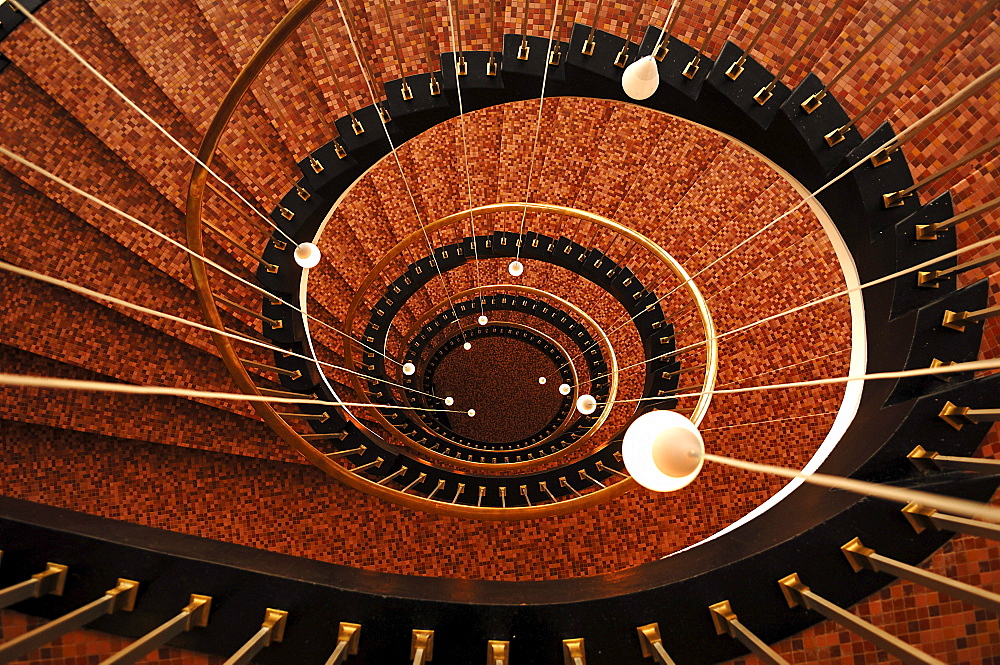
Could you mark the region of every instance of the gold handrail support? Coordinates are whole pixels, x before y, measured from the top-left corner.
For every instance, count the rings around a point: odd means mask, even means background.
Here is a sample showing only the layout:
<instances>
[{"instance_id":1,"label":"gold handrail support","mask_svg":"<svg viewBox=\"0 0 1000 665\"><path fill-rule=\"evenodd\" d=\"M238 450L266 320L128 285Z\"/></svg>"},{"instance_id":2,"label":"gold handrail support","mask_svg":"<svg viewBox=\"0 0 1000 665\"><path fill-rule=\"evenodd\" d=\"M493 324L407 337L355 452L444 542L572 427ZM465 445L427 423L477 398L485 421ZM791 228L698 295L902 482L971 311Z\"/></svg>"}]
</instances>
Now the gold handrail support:
<instances>
[{"instance_id":1,"label":"gold handrail support","mask_svg":"<svg viewBox=\"0 0 1000 665\"><path fill-rule=\"evenodd\" d=\"M584 638L573 638L562 640L564 659L564 665L586 665L586 660Z\"/></svg>"},{"instance_id":2,"label":"gold handrail support","mask_svg":"<svg viewBox=\"0 0 1000 665\"><path fill-rule=\"evenodd\" d=\"M411 635L411 641L410 656L413 660L413 665L421 665L426 662L430 662L433 658L434 634L434 630L423 630L413 629Z\"/></svg>"}]
</instances>

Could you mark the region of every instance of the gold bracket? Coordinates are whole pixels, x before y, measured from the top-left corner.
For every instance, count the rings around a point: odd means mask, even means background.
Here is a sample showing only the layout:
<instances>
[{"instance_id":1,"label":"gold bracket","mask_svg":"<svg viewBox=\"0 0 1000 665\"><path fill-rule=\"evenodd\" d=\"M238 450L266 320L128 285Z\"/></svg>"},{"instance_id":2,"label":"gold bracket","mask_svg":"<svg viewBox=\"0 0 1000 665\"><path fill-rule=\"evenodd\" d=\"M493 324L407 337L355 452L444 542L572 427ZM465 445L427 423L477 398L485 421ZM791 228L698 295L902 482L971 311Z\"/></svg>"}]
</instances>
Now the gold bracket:
<instances>
[{"instance_id":1,"label":"gold bracket","mask_svg":"<svg viewBox=\"0 0 1000 665\"><path fill-rule=\"evenodd\" d=\"M581 50L581 54L588 56L593 56L594 50L596 43L592 38L588 38L583 44Z\"/></svg>"},{"instance_id":2,"label":"gold bracket","mask_svg":"<svg viewBox=\"0 0 1000 665\"><path fill-rule=\"evenodd\" d=\"M925 241L938 239L936 224L929 224L925 225L915 225L915 235L917 240Z\"/></svg>"},{"instance_id":3,"label":"gold bracket","mask_svg":"<svg viewBox=\"0 0 1000 665\"><path fill-rule=\"evenodd\" d=\"M618 52L614 61L614 65L620 68L625 68L629 59L629 55L628 48L629 44L626 42L621 51Z\"/></svg>"},{"instance_id":4,"label":"gold bracket","mask_svg":"<svg viewBox=\"0 0 1000 665\"><path fill-rule=\"evenodd\" d=\"M939 288L938 277L938 271L918 271L917 276L917 286L925 288Z\"/></svg>"},{"instance_id":5,"label":"gold bracket","mask_svg":"<svg viewBox=\"0 0 1000 665\"><path fill-rule=\"evenodd\" d=\"M292 220L294 217L294 212L290 210L283 206L279 206L281 216L288 220Z\"/></svg>"},{"instance_id":6,"label":"gold bracket","mask_svg":"<svg viewBox=\"0 0 1000 665\"><path fill-rule=\"evenodd\" d=\"M872 156L870 160L873 167L878 167L890 162L891 162L891 149L887 148L878 152Z\"/></svg>"},{"instance_id":7,"label":"gold bracket","mask_svg":"<svg viewBox=\"0 0 1000 665\"><path fill-rule=\"evenodd\" d=\"M824 138L830 148L845 140L846 132L849 128L842 126L825 135Z\"/></svg>"},{"instance_id":8,"label":"gold bracket","mask_svg":"<svg viewBox=\"0 0 1000 665\"><path fill-rule=\"evenodd\" d=\"M826 95L826 90L823 89L810 96L799 105L806 114L811 114L822 105L822 101Z\"/></svg>"},{"instance_id":9,"label":"gold bracket","mask_svg":"<svg viewBox=\"0 0 1000 665\"><path fill-rule=\"evenodd\" d=\"M803 601L802 594L809 591L809 587L803 584L799 578L796 572L779 580L778 583L788 604L792 608L796 607Z\"/></svg>"},{"instance_id":10,"label":"gold bracket","mask_svg":"<svg viewBox=\"0 0 1000 665\"><path fill-rule=\"evenodd\" d=\"M961 430L965 424L973 423L975 422L966 416L971 409L970 407L959 407L948 400L945 405L939 413L939 417L957 430Z\"/></svg>"},{"instance_id":11,"label":"gold bracket","mask_svg":"<svg viewBox=\"0 0 1000 665\"><path fill-rule=\"evenodd\" d=\"M907 520L918 534L929 528L937 529L931 518L937 512L936 509L925 507L912 502L905 506L901 510Z\"/></svg>"},{"instance_id":12,"label":"gold bracket","mask_svg":"<svg viewBox=\"0 0 1000 665\"><path fill-rule=\"evenodd\" d=\"M914 192L907 192L907 190L899 190L899 191L883 194L883 202L885 209L902 206L906 197L911 196Z\"/></svg>"},{"instance_id":13,"label":"gold bracket","mask_svg":"<svg viewBox=\"0 0 1000 665\"><path fill-rule=\"evenodd\" d=\"M486 71L486 75L490 77L495 77L498 73L498 64L495 59L495 57L491 54L489 59L487 63Z\"/></svg>"},{"instance_id":14,"label":"gold bracket","mask_svg":"<svg viewBox=\"0 0 1000 665\"><path fill-rule=\"evenodd\" d=\"M736 80L744 71L744 64L746 60L746 56L742 56L726 69L726 76L732 80Z\"/></svg>"},{"instance_id":15,"label":"gold bracket","mask_svg":"<svg viewBox=\"0 0 1000 665\"><path fill-rule=\"evenodd\" d=\"M933 358L929 368L949 367L957 363L954 361L945 362L936 358ZM933 376L937 379L946 383L950 382L951 378L950 374L938 374Z\"/></svg>"},{"instance_id":16,"label":"gold bracket","mask_svg":"<svg viewBox=\"0 0 1000 665\"><path fill-rule=\"evenodd\" d=\"M431 96L437 96L441 94L441 89L440 84L432 72L429 84L429 90Z\"/></svg>"},{"instance_id":17,"label":"gold bracket","mask_svg":"<svg viewBox=\"0 0 1000 665\"><path fill-rule=\"evenodd\" d=\"M304 188L297 184L296 183L295 188L297 193L301 200L305 201L309 200L310 196L311 196L309 192Z\"/></svg>"},{"instance_id":18,"label":"gold bracket","mask_svg":"<svg viewBox=\"0 0 1000 665\"><path fill-rule=\"evenodd\" d=\"M696 75L699 69L700 56L696 56L692 61L688 63L682 72L682 75L689 79L693 79Z\"/></svg>"},{"instance_id":19,"label":"gold bracket","mask_svg":"<svg viewBox=\"0 0 1000 665\"><path fill-rule=\"evenodd\" d=\"M361 625L356 623L340 622L338 632L338 643L346 643L345 651L349 655L355 655L358 653Z\"/></svg>"},{"instance_id":20,"label":"gold bracket","mask_svg":"<svg viewBox=\"0 0 1000 665\"><path fill-rule=\"evenodd\" d=\"M969 315L969 311L957 312L950 310L945 310L942 322L942 326L961 332L964 332L966 325L966 319Z\"/></svg>"},{"instance_id":21,"label":"gold bracket","mask_svg":"<svg viewBox=\"0 0 1000 665\"><path fill-rule=\"evenodd\" d=\"M115 600L109 605L108 614L112 614L119 610L130 612L134 609L139 586L139 582L127 579L119 578L116 587L108 591L106 595L113 596Z\"/></svg>"},{"instance_id":22,"label":"gold bracket","mask_svg":"<svg viewBox=\"0 0 1000 665\"><path fill-rule=\"evenodd\" d=\"M559 65L561 61L561 44L555 44L549 54L548 64L554 67Z\"/></svg>"},{"instance_id":23,"label":"gold bracket","mask_svg":"<svg viewBox=\"0 0 1000 665\"><path fill-rule=\"evenodd\" d=\"M189 603L183 610L189 613L187 627L188 630L193 627L206 627L208 622L211 609L212 597L207 595L191 594Z\"/></svg>"},{"instance_id":24,"label":"gold bracket","mask_svg":"<svg viewBox=\"0 0 1000 665\"><path fill-rule=\"evenodd\" d=\"M518 49L517 58L519 60L525 61L528 60L530 52L530 46L523 40Z\"/></svg>"},{"instance_id":25,"label":"gold bracket","mask_svg":"<svg viewBox=\"0 0 1000 665\"><path fill-rule=\"evenodd\" d=\"M651 623L637 628L642 655L647 658L652 658L663 665L676 665L667 653L663 646L659 630L658 623Z\"/></svg>"},{"instance_id":26,"label":"gold bracket","mask_svg":"<svg viewBox=\"0 0 1000 665\"><path fill-rule=\"evenodd\" d=\"M68 566L65 565L48 562L45 570L32 576L32 579L38 580L39 583L35 591L34 596L36 598L49 594L61 596L64 590L68 572Z\"/></svg>"},{"instance_id":27,"label":"gold bracket","mask_svg":"<svg viewBox=\"0 0 1000 665\"><path fill-rule=\"evenodd\" d=\"M272 274L277 274L279 271L279 266L275 264L265 263L265 269L267 273Z\"/></svg>"},{"instance_id":28,"label":"gold bracket","mask_svg":"<svg viewBox=\"0 0 1000 665\"><path fill-rule=\"evenodd\" d=\"M266 608L265 617L261 627L269 630L264 646L268 646L273 642L282 642L287 621L288 611Z\"/></svg>"},{"instance_id":29,"label":"gold bracket","mask_svg":"<svg viewBox=\"0 0 1000 665\"><path fill-rule=\"evenodd\" d=\"M664 58L665 58L669 51L669 48L664 42L659 42L654 50L653 56L658 62L662 62Z\"/></svg>"},{"instance_id":30,"label":"gold bracket","mask_svg":"<svg viewBox=\"0 0 1000 665\"><path fill-rule=\"evenodd\" d=\"M384 125L391 121L391 117L387 109L383 107L383 105L376 103L375 106L378 113L381 121Z\"/></svg>"},{"instance_id":31,"label":"gold bracket","mask_svg":"<svg viewBox=\"0 0 1000 665\"><path fill-rule=\"evenodd\" d=\"M759 90L752 98L761 106L765 105L773 96L773 91L775 87L775 83L773 81Z\"/></svg>"},{"instance_id":32,"label":"gold bracket","mask_svg":"<svg viewBox=\"0 0 1000 665\"><path fill-rule=\"evenodd\" d=\"M571 638L562 640L564 659L564 665L586 665L586 658L585 653L584 638Z\"/></svg>"},{"instance_id":33,"label":"gold bracket","mask_svg":"<svg viewBox=\"0 0 1000 665\"><path fill-rule=\"evenodd\" d=\"M716 632L720 635L728 635L732 637L736 637L731 627L731 622L737 620L737 615L733 612L730 604L728 600L724 600L709 606L709 609Z\"/></svg>"},{"instance_id":34,"label":"gold bracket","mask_svg":"<svg viewBox=\"0 0 1000 665\"><path fill-rule=\"evenodd\" d=\"M873 549L863 546L859 538L856 537L841 547L841 551L843 552L854 572L859 572L862 570L876 571L870 559L871 555L875 553Z\"/></svg>"},{"instance_id":35,"label":"gold bracket","mask_svg":"<svg viewBox=\"0 0 1000 665\"><path fill-rule=\"evenodd\" d=\"M940 455L939 453L927 451L921 446L918 445L906 456L916 468L923 473L940 470L933 460Z\"/></svg>"},{"instance_id":36,"label":"gold bracket","mask_svg":"<svg viewBox=\"0 0 1000 665\"><path fill-rule=\"evenodd\" d=\"M335 139L334 142L334 147L335 153L339 159L344 159L348 156L346 150L343 146L339 141ZM313 165L314 171L319 162ZM320 165L320 170L322 170L322 165Z\"/></svg>"},{"instance_id":37,"label":"gold bracket","mask_svg":"<svg viewBox=\"0 0 1000 665\"><path fill-rule=\"evenodd\" d=\"M362 134L365 130L362 123L355 116L351 115L351 126L356 136Z\"/></svg>"},{"instance_id":38,"label":"gold bracket","mask_svg":"<svg viewBox=\"0 0 1000 665\"><path fill-rule=\"evenodd\" d=\"M487 665L509 665L509 651L510 641L489 640L487 646Z\"/></svg>"},{"instance_id":39,"label":"gold bracket","mask_svg":"<svg viewBox=\"0 0 1000 665\"><path fill-rule=\"evenodd\" d=\"M278 240L272 240L272 246L279 251L284 251L287 247L287 242Z\"/></svg>"},{"instance_id":40,"label":"gold bracket","mask_svg":"<svg viewBox=\"0 0 1000 665\"><path fill-rule=\"evenodd\" d=\"M406 81L404 80L401 85L401 89L400 90L402 99L405 101L409 101L413 99L413 95L412 90Z\"/></svg>"},{"instance_id":41,"label":"gold bracket","mask_svg":"<svg viewBox=\"0 0 1000 665\"><path fill-rule=\"evenodd\" d=\"M460 55L456 63L456 76L467 76L468 70L467 62L464 58L464 56Z\"/></svg>"},{"instance_id":42,"label":"gold bracket","mask_svg":"<svg viewBox=\"0 0 1000 665\"><path fill-rule=\"evenodd\" d=\"M419 665L424 662L432 661L433 655L434 630L412 630L410 656L413 659L414 665Z\"/></svg>"}]
</instances>

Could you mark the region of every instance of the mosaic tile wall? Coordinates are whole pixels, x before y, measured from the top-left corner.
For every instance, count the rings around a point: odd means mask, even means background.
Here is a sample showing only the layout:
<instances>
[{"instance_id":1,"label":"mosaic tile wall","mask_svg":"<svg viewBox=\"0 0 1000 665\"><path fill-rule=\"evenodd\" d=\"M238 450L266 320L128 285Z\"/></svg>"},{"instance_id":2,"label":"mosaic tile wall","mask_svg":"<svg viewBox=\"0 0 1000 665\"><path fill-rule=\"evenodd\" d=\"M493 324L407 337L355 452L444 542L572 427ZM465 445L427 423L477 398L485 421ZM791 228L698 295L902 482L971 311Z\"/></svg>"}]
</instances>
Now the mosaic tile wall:
<instances>
[{"instance_id":1,"label":"mosaic tile wall","mask_svg":"<svg viewBox=\"0 0 1000 665\"><path fill-rule=\"evenodd\" d=\"M169 398L143 402L86 396L40 408L34 395L0 390L0 441L19 444L0 482L4 494L328 561L331 542L360 567L383 569L389 551L393 569L414 574L529 579L586 575L640 563L682 546L746 512L777 487L765 479L704 473L704 490L729 481L731 504L704 505L639 495L569 517L503 529L410 513L330 483L273 441L263 425L242 406ZM364 76L378 83L426 70L429 54L420 17L431 27L430 51L487 48L504 32L519 32L526 12L529 34L547 36L553 18L549 4L496 2L492 17L487 3L408 0L392 3L388 18L378 3L349 2L355 38L369 69L362 72L334 3L326 3L314 18L319 43L308 25L283 50L242 106L213 166L248 200L268 210L293 181L295 161L330 137L333 118L370 101ZM606 104L555 103L548 101L531 196L640 222L650 209L669 215L686 234L669 234L678 255L698 270L795 200L781 181L713 134ZM0 45L13 64L0 74L1 143L180 240L189 160L34 28L25 24ZM38 14L192 151L229 82L292 0L156 0L143 3L143 15L114 0L52 0ZM82 297L69 297L3 274L0 283L16 304L1 313L8 330L0 350L5 371L225 389L214 347L201 333ZM186 258L122 219L9 162L0 163L0 198L6 210L0 258L197 321ZM468 204L523 198L536 106L527 103L484 112L465 127L473 170L468 195L453 122L400 152L427 219ZM808 217L792 218L765 242L702 275L725 327L822 291L824 284L785 278L790 260L829 267L830 250ZM859 614L949 662L1000 663L996 619L907 584L895 584L854 609ZM355 189L336 219L342 243L363 253L333 265L315 285L313 302L339 321L353 284L413 216L409 205L397 172L381 168ZM858 123L864 133L888 118L899 131L999 60L1000 12L994 8ZM940 3L923 1L833 88L850 113L858 111L879 91L888 89L919 54L981 5L971 0ZM751 395L725 401L730 411L777 410L783 415L735 426L720 408L704 425L734 456L755 456L757 439L807 441L795 454L805 457L825 432L837 403L837 391L804 390L766 401ZM847 352L837 335L786 351L781 331L762 327L725 353L733 362L719 379L724 386L843 373ZM809 70L829 81L905 2L848 0L782 79L793 86ZM903 148L917 178L927 177L993 137L1000 113L994 84ZM882 662L886 656L827 622L777 646L793 662ZM961 537L933 556L928 568L999 591L1000 551L980 540ZM775 70L805 41L823 4L783 1L776 25L762 36L753 55ZM1000 195L994 151L926 187L922 201L950 188L961 211ZM29 662L41 665L96 663L120 646L121 640L81 630ZM734 4L705 51L714 56L726 38L746 46L775 4L773 0ZM209 195L206 215L244 243L259 248L261 217L232 205L238 194ZM603 3L598 26L623 34L664 20L669 2L645 3L640 21L636 1ZM403 527L392 533L353 523L354 542L339 542L327 523L348 506ZM688 2L677 19L674 34L695 44L714 19L718 5ZM555 219L528 217L536 227L586 238L621 260L629 250L606 234ZM594 20L597 1L561 3L556 28L565 39L572 22ZM996 235L1000 217L997 210L959 228L962 246ZM989 276L993 303L1000 299L1000 273L995 264L961 275L960 285ZM253 266L231 247L209 243L210 253L236 272ZM147 661L189 665L219 661L166 649ZM787 323L812 330L816 319L846 323L843 309L832 308ZM25 631L32 619L0 613L0 639ZM1000 319L988 322L982 357L1000 355ZM250 516L275 503L286 507L266 531ZM319 487L331 493L322 515L300 498ZM329 358L338 358L340 344L333 334L316 334ZM570 293L575 285L549 270L537 276ZM730 224L704 228L705 211L723 211ZM995 428L981 452L988 457L1000 453L1000 435ZM776 346L788 354L777 370L769 357ZM654 178L666 159L673 165L670 179ZM781 291L755 288L776 274ZM513 231L520 220L512 214L497 221ZM409 312L431 305L434 287ZM221 289L245 303L239 290L220 283ZM166 480L156 472L167 466L179 470ZM658 527L632 533L636 520ZM492 551L496 559L476 559L468 554ZM134 362L151 354L171 362ZM962 256L966 260L992 251L984 248Z\"/></svg>"}]
</instances>

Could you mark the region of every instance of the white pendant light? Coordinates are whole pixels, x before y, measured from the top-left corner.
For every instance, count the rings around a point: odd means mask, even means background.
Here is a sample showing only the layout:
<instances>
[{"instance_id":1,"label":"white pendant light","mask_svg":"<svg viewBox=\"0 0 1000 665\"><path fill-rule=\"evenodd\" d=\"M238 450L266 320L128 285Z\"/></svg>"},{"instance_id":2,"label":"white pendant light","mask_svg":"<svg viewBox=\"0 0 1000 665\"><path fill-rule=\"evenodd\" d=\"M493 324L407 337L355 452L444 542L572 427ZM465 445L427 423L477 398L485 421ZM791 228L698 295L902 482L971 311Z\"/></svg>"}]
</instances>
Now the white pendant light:
<instances>
[{"instance_id":1,"label":"white pendant light","mask_svg":"<svg viewBox=\"0 0 1000 665\"><path fill-rule=\"evenodd\" d=\"M622 75L622 86L625 93L631 98L637 100L647 99L655 93L659 84L659 75L657 63L653 55L648 55L637 60L627 67Z\"/></svg>"},{"instance_id":2,"label":"white pendant light","mask_svg":"<svg viewBox=\"0 0 1000 665\"><path fill-rule=\"evenodd\" d=\"M567 383L562 383L559 387L559 393L565 396L570 394L571 390L571 386Z\"/></svg>"},{"instance_id":3,"label":"white pendant light","mask_svg":"<svg viewBox=\"0 0 1000 665\"><path fill-rule=\"evenodd\" d=\"M304 268L310 268L314 267L319 263L321 256L319 248L313 243L306 242L298 245L294 252L294 259L297 264Z\"/></svg>"},{"instance_id":4,"label":"white pendant light","mask_svg":"<svg viewBox=\"0 0 1000 665\"><path fill-rule=\"evenodd\" d=\"M628 428L623 439L622 454L626 469L639 484L651 490L662 492L673 491L683 488L695 479L701 471L704 460L704 442L696 426L684 416L672 411L652 411L637 418Z\"/></svg>"},{"instance_id":5,"label":"white pendant light","mask_svg":"<svg viewBox=\"0 0 1000 665\"><path fill-rule=\"evenodd\" d=\"M487 324L489 320L487 316L485 315L480 315L482 316L478 317L478 321L479 325L485 325Z\"/></svg>"},{"instance_id":6,"label":"white pendant light","mask_svg":"<svg viewBox=\"0 0 1000 665\"><path fill-rule=\"evenodd\" d=\"M518 260L514 260L509 264L508 269L509 272L512 276L516 277L520 276L524 271L524 267L522 263Z\"/></svg>"},{"instance_id":7,"label":"white pendant light","mask_svg":"<svg viewBox=\"0 0 1000 665\"><path fill-rule=\"evenodd\" d=\"M446 396L448 397L445 397L444 402L446 406L452 406L454 403L454 398L450 396Z\"/></svg>"},{"instance_id":8,"label":"white pendant light","mask_svg":"<svg viewBox=\"0 0 1000 665\"><path fill-rule=\"evenodd\" d=\"M577 410L584 415L590 415L596 410L597 404L596 400L591 394L584 394L579 397L576 403Z\"/></svg>"},{"instance_id":9,"label":"white pendant light","mask_svg":"<svg viewBox=\"0 0 1000 665\"><path fill-rule=\"evenodd\" d=\"M465 342L463 345L463 349L465 350L469 350L473 347L472 346L470 342Z\"/></svg>"},{"instance_id":10,"label":"white pendant light","mask_svg":"<svg viewBox=\"0 0 1000 665\"><path fill-rule=\"evenodd\" d=\"M538 381L540 385L545 385L547 382L547 378L543 376L541 377L539 377Z\"/></svg>"},{"instance_id":11,"label":"white pendant light","mask_svg":"<svg viewBox=\"0 0 1000 665\"><path fill-rule=\"evenodd\" d=\"M473 409L469 409L468 412L467 411L469 417L475 417L476 413L477 412Z\"/></svg>"},{"instance_id":12,"label":"white pendant light","mask_svg":"<svg viewBox=\"0 0 1000 665\"><path fill-rule=\"evenodd\" d=\"M402 370L403 374L409 376L413 375L415 372L415 366L412 362L408 362L402 365Z\"/></svg>"}]
</instances>

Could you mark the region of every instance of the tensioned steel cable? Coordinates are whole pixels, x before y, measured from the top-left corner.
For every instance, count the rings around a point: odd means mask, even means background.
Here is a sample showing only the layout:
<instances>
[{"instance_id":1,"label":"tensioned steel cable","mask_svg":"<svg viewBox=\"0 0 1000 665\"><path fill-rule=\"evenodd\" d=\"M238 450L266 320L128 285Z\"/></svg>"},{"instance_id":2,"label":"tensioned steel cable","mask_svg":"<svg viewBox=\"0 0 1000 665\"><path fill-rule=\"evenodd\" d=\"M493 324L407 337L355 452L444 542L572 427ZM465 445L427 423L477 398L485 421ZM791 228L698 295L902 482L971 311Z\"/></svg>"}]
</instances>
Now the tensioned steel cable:
<instances>
[{"instance_id":1,"label":"tensioned steel cable","mask_svg":"<svg viewBox=\"0 0 1000 665\"><path fill-rule=\"evenodd\" d=\"M722 254L689 278L658 298L650 307L661 302L725 259L809 202L816 199L818 195L854 171L867 163L869 159L879 154L884 150L895 145L901 136L912 136L913 132L939 119L942 115L941 109L952 109L955 105L952 100L962 99L979 90L992 81L1000 72L1000 64L994 66L909 126L899 135L890 139L798 202L786 211ZM613 327L608 332L609 336L645 312L645 310Z\"/></svg>"},{"instance_id":2,"label":"tensioned steel cable","mask_svg":"<svg viewBox=\"0 0 1000 665\"><path fill-rule=\"evenodd\" d=\"M459 73L458 49L461 43L460 37L456 40L456 25L452 0L448 0L449 22L449 31L456 76L456 88L459 107L460 134L463 153L469 209L474 207L468 151L463 98L462 94L461 77ZM477 288L481 282L478 249L478 238L475 226L474 215L470 214L469 219L474 257L473 285ZM486 317L482 294L480 291L479 298L481 316Z\"/></svg>"},{"instance_id":3,"label":"tensioned steel cable","mask_svg":"<svg viewBox=\"0 0 1000 665\"><path fill-rule=\"evenodd\" d=\"M104 301L145 314L250 344L287 356L291 356L358 376L370 379L370 375L366 375L344 367L301 354L246 336L226 330L219 330L208 325L137 304L64 280L43 274L2 261L0 261L0 269L18 275L65 289L92 298ZM388 381L379 382L430 397L435 395Z\"/></svg>"},{"instance_id":4,"label":"tensioned steel cable","mask_svg":"<svg viewBox=\"0 0 1000 665\"><path fill-rule=\"evenodd\" d=\"M420 407L409 407L368 403L333 401L299 398L289 398L208 391L204 391L163 386L141 386L107 382L65 379L57 377L34 376L0 373L0 385L7 386L99 392L154 396L169 396L202 399L212 399L279 404L305 404L318 406L363 407L378 409L424 411L429 412L466 414L474 418L474 410L465 411L450 409L439 409Z\"/></svg>"},{"instance_id":5,"label":"tensioned steel cable","mask_svg":"<svg viewBox=\"0 0 1000 665\"><path fill-rule=\"evenodd\" d=\"M863 284L826 295L806 303L717 335L711 339L718 340L741 333L760 325L832 300L897 278L923 269L941 261L984 246L1000 241L1000 235L988 238L939 256L919 264ZM633 368L642 366L651 362L687 351L707 344L709 340L703 340L619 369L619 373ZM592 379L604 378L607 374Z\"/></svg>"},{"instance_id":6,"label":"tensioned steel cable","mask_svg":"<svg viewBox=\"0 0 1000 665\"><path fill-rule=\"evenodd\" d=\"M551 53L554 41L556 24L561 12L561 0L556 0L556 2L550 27L548 43L546 53L542 60L544 69L543 73L534 140L530 157L527 178L523 212L519 227L519 236L516 251L516 260L520 261L520 252L522 243L520 239L523 233L531 190L532 178L542 123L545 98L545 94L550 67L547 54ZM524 10L527 14L527 5Z\"/></svg>"},{"instance_id":7,"label":"tensioned steel cable","mask_svg":"<svg viewBox=\"0 0 1000 665\"><path fill-rule=\"evenodd\" d=\"M462 337L466 340L466 334L451 298L451 290L436 258L435 253L409 182L397 153L397 148L386 125L383 121L382 127L390 147L391 153L414 211L415 217L421 229L433 265L442 284L455 319L459 326ZM373 105L377 105L378 101L372 81L369 79L364 61L359 49L340 0L336 0L337 7L344 25L354 54L360 68Z\"/></svg>"},{"instance_id":8,"label":"tensioned steel cable","mask_svg":"<svg viewBox=\"0 0 1000 665\"><path fill-rule=\"evenodd\" d=\"M70 183L58 176L0 145L0 154L38 173L69 190L133 223L172 245L189 255L197 258L226 275L273 300L278 301L303 315L340 335L352 339L362 346L392 362L401 366L400 362L367 345L332 325L304 312L297 306L230 271L216 262L194 251L184 244L172 238L137 218Z\"/></svg>"},{"instance_id":9,"label":"tensioned steel cable","mask_svg":"<svg viewBox=\"0 0 1000 665\"><path fill-rule=\"evenodd\" d=\"M262 213L231 185L170 134L164 127L150 116L113 84L67 43L60 38L31 13L24 8L17 0L7 0L24 15L47 36L55 42L81 64L103 84L111 90L146 121L157 129L171 142L181 150L196 163L202 167L235 195L272 228L276 230L290 242L296 244L294 240L286 233L271 219Z\"/></svg>"}]
</instances>

